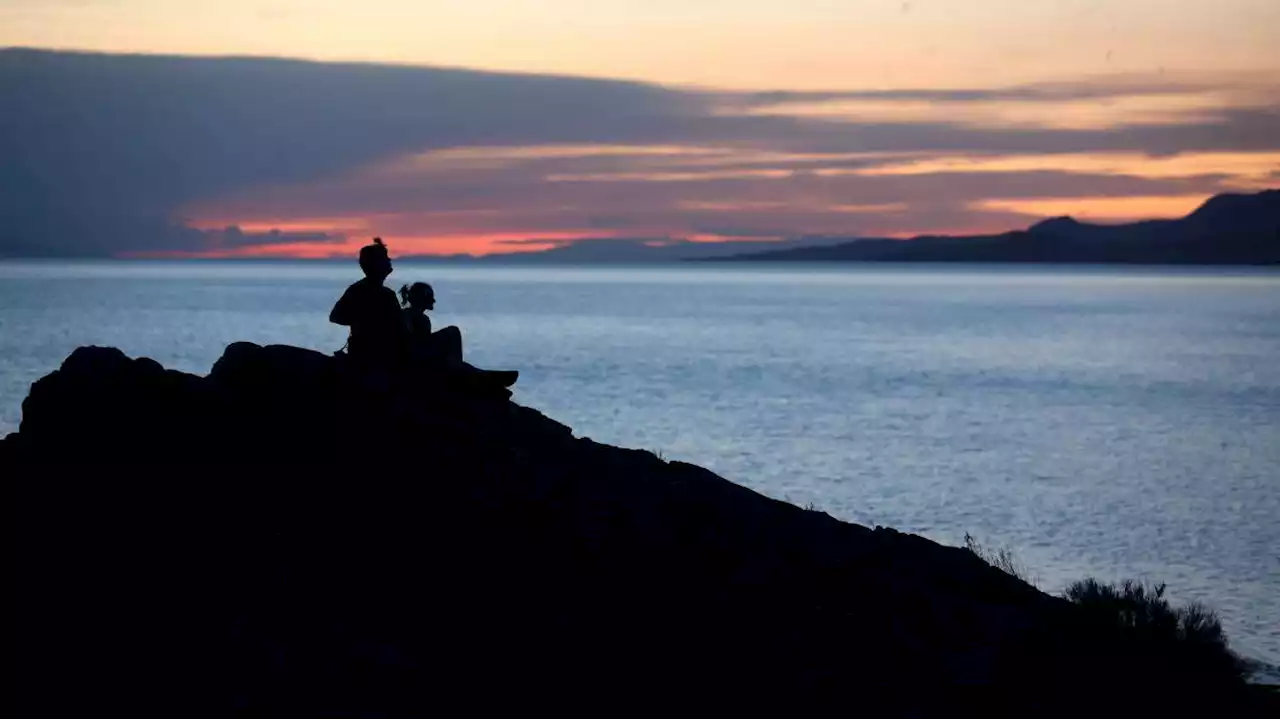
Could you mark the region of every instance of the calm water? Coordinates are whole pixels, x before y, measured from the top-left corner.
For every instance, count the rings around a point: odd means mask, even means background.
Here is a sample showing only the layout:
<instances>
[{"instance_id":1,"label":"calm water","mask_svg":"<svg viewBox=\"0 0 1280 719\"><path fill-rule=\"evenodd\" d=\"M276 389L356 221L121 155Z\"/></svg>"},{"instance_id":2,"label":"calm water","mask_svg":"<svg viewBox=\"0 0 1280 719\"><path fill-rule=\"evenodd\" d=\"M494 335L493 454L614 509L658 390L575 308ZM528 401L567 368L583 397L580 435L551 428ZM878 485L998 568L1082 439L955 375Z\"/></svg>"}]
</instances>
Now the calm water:
<instances>
[{"instance_id":1,"label":"calm water","mask_svg":"<svg viewBox=\"0 0 1280 719\"><path fill-rule=\"evenodd\" d=\"M479 365L522 370L515 398L573 426L579 435L699 463L764 493L864 524L883 524L958 544L965 533L1014 552L1042 588L1052 591L1081 576L1166 581L1174 598L1203 600L1222 613L1236 649L1280 664L1280 276L1278 272L989 268L507 268L400 264L392 281L432 280L440 301L435 323L462 325L472 359ZM344 330L324 321L334 299L355 276L354 263L103 263L0 263L0 435L16 429L28 384L52 369L78 344L109 344L183 370L205 373L230 341L285 343L331 351L344 344Z\"/></svg>"}]
</instances>

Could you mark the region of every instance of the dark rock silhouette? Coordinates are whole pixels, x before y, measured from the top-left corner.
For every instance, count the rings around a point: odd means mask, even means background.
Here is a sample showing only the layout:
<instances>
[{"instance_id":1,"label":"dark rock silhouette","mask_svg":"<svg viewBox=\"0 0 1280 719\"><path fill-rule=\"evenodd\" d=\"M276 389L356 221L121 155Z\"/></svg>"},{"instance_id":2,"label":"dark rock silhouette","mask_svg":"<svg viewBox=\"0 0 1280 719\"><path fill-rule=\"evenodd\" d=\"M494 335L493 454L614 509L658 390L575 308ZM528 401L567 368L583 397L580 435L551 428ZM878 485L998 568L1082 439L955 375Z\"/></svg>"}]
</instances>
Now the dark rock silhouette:
<instances>
[{"instance_id":1,"label":"dark rock silhouette","mask_svg":"<svg viewBox=\"0 0 1280 719\"><path fill-rule=\"evenodd\" d=\"M559 708L611 713L650 703L689 708L838 707L885 715L926 716L970 709L1033 716L1186 705L1191 700L1226 702L1232 688L1208 686L1170 664L1136 662L1134 651L1075 621L1070 604L1037 591L966 552L888 529L860 527L759 495L699 467L592 442L534 410L437 386L398 392L367 384L332 357L296 347L232 344L206 377L183 374L109 348L81 347L30 389L19 431L0 442L12 545L10 631L17 716L424 716L442 709Z\"/></svg>"},{"instance_id":2,"label":"dark rock silhouette","mask_svg":"<svg viewBox=\"0 0 1280 719\"><path fill-rule=\"evenodd\" d=\"M859 239L836 245L744 254L729 259L775 261L926 262L1060 263L1263 265L1280 264L1280 190L1269 190L1250 195L1217 195L1186 217L1174 220L1156 220L1114 225L1085 224L1069 217L1049 218L1025 230L985 236L923 236L910 239Z\"/></svg>"}]
</instances>

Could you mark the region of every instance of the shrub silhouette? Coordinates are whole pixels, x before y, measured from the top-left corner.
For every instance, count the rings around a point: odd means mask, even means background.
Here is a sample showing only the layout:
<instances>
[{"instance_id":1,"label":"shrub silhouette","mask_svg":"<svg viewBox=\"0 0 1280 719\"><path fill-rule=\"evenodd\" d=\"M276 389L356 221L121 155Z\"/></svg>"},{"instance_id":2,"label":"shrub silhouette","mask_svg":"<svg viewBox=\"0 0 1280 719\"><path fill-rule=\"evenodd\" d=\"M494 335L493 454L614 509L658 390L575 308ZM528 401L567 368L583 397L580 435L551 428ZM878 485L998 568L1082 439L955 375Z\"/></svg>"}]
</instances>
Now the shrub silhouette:
<instances>
[{"instance_id":1,"label":"shrub silhouette","mask_svg":"<svg viewBox=\"0 0 1280 719\"><path fill-rule=\"evenodd\" d=\"M1118 587L1091 578L1072 583L1063 595L1078 608L1080 618L1091 630L1114 635L1122 647L1121 655L1139 663L1129 669L1168 681L1183 677L1214 684L1233 684L1242 682L1251 672L1250 664L1230 650L1219 619L1211 609L1194 602L1178 608L1172 607L1164 597L1165 584L1149 585L1125 579Z\"/></svg>"},{"instance_id":2,"label":"shrub silhouette","mask_svg":"<svg viewBox=\"0 0 1280 719\"><path fill-rule=\"evenodd\" d=\"M985 546L967 532L964 536L964 548L982 560L996 568L1033 586L1035 583L1030 580L1026 568L1014 556L1010 550L1003 548L998 549Z\"/></svg>"}]
</instances>

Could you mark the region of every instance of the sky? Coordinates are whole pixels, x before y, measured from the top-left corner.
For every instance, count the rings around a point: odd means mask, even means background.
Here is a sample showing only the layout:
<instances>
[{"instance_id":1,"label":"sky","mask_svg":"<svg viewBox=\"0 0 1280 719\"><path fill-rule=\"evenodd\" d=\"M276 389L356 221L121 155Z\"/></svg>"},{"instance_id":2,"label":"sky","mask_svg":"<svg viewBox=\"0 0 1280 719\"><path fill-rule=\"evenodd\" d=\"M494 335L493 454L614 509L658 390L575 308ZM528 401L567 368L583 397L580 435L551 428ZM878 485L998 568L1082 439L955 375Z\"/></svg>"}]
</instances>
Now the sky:
<instances>
[{"instance_id":1,"label":"sky","mask_svg":"<svg viewBox=\"0 0 1280 719\"><path fill-rule=\"evenodd\" d=\"M1280 4L1272 0L895 0L361 0L217 0L0 0L0 126L0 227L0 255L99 256L342 256L379 234L401 255L532 251L584 240L771 240L817 236L896 236L1004 231L1062 214L1103 222L1184 215L1213 193L1280 187Z\"/></svg>"}]
</instances>

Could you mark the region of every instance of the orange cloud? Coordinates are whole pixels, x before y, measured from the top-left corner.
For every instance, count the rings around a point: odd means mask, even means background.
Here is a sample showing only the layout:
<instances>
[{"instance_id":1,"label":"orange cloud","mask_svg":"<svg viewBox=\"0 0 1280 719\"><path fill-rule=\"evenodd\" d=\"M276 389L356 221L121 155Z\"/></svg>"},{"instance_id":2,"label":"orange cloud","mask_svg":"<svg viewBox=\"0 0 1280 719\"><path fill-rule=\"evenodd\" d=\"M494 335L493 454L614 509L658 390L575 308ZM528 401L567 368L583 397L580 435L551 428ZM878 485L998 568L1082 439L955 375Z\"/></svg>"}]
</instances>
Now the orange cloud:
<instances>
[{"instance_id":1,"label":"orange cloud","mask_svg":"<svg viewBox=\"0 0 1280 719\"><path fill-rule=\"evenodd\" d=\"M948 103L945 111L947 120L958 125L990 128L1111 129L1129 126L1174 125L1213 116L1213 112L1226 105L1226 101L1211 93L1171 93L1162 95L1149 94L1110 98L1103 103L1096 98L1053 102L1033 102L1001 100ZM784 103L751 109L748 114L760 116L781 116L836 119L864 122L928 122L938 118L939 104L936 100L875 100L859 99Z\"/></svg>"},{"instance_id":2,"label":"orange cloud","mask_svg":"<svg viewBox=\"0 0 1280 719\"><path fill-rule=\"evenodd\" d=\"M846 172L868 176L922 175L944 172L1021 172L1053 170L1087 173L1118 174L1157 179L1182 178L1219 174L1231 175L1237 183L1266 185L1271 174L1280 169L1280 152L1218 152L1214 153L1185 153L1164 157L1153 157L1136 153L1098 153L986 156L947 156L906 160L902 162L888 162L880 166L856 169Z\"/></svg>"}]
</instances>

